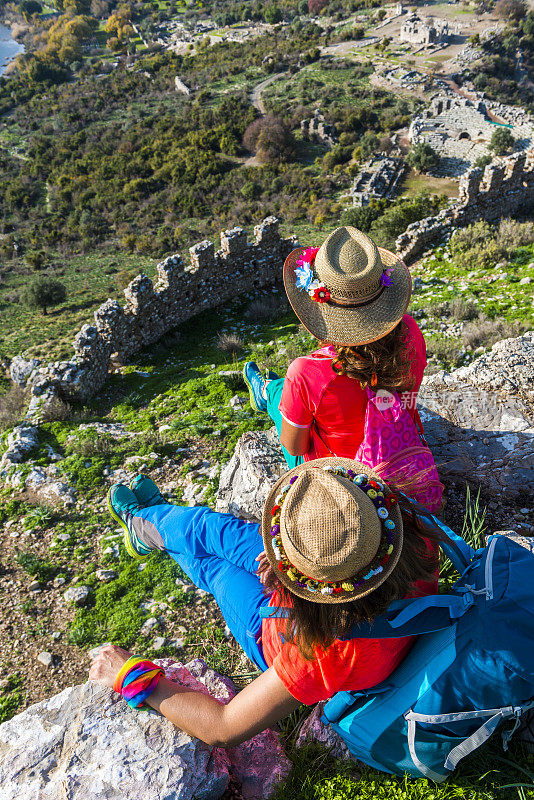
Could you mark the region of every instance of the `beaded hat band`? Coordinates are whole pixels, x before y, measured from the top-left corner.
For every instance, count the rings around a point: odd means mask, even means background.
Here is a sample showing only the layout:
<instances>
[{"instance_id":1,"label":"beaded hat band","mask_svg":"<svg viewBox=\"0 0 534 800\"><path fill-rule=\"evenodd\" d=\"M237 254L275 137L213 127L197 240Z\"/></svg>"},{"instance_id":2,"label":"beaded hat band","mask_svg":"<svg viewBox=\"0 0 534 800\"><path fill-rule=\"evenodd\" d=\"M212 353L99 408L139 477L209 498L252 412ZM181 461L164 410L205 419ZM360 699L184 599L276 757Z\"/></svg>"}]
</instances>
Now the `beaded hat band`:
<instances>
[{"instance_id":1,"label":"beaded hat band","mask_svg":"<svg viewBox=\"0 0 534 800\"><path fill-rule=\"evenodd\" d=\"M403 536L402 519L396 496L368 466L347 459L330 457L307 462L286 473L275 485L268 496L263 513L262 530L266 553L278 578L291 592L311 601L321 603L351 602L370 593L386 580L400 557Z\"/></svg>"}]
</instances>

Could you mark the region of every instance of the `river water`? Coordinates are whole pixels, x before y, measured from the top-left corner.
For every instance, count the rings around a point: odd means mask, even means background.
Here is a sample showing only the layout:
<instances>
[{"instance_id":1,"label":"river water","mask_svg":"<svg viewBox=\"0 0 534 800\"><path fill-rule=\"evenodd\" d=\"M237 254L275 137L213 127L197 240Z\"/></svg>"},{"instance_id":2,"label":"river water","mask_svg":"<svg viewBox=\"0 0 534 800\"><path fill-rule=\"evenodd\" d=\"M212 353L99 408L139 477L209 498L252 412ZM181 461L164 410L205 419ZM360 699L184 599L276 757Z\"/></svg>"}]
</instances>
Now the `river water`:
<instances>
[{"instance_id":1,"label":"river water","mask_svg":"<svg viewBox=\"0 0 534 800\"><path fill-rule=\"evenodd\" d=\"M0 75L4 72L7 65L10 60L23 51L23 46L13 39L12 40L10 30L6 27L0 24Z\"/></svg>"}]
</instances>

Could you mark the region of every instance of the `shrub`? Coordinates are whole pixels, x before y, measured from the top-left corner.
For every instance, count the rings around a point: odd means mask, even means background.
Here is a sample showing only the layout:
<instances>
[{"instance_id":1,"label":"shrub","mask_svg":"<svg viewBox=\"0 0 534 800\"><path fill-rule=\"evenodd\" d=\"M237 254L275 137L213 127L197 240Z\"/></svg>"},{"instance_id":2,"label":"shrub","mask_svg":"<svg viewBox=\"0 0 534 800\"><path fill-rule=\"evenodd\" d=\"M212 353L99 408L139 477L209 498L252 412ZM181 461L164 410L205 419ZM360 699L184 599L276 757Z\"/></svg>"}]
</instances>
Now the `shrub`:
<instances>
[{"instance_id":1,"label":"shrub","mask_svg":"<svg viewBox=\"0 0 534 800\"><path fill-rule=\"evenodd\" d=\"M462 340L464 345L475 349L481 346L488 348L500 340L517 336L524 332L528 327L525 323L517 322L508 322L500 320L492 320L481 313L477 320L467 323L462 332Z\"/></svg>"},{"instance_id":2,"label":"shrub","mask_svg":"<svg viewBox=\"0 0 534 800\"><path fill-rule=\"evenodd\" d=\"M492 135L489 147L498 157L504 155L513 149L515 143L515 139L508 128L498 128Z\"/></svg>"},{"instance_id":3,"label":"shrub","mask_svg":"<svg viewBox=\"0 0 534 800\"><path fill-rule=\"evenodd\" d=\"M7 430L12 428L22 420L25 408L25 392L19 385L12 384L4 396L0 397L0 430Z\"/></svg>"},{"instance_id":4,"label":"shrub","mask_svg":"<svg viewBox=\"0 0 534 800\"><path fill-rule=\"evenodd\" d=\"M244 348L244 342L238 334L228 334L224 333L219 335L217 342L218 349L233 356L237 356Z\"/></svg>"},{"instance_id":5,"label":"shrub","mask_svg":"<svg viewBox=\"0 0 534 800\"><path fill-rule=\"evenodd\" d=\"M72 408L70 404L58 397L54 397L44 405L41 411L41 418L43 422L48 422L65 421L72 418Z\"/></svg>"},{"instance_id":6,"label":"shrub","mask_svg":"<svg viewBox=\"0 0 534 800\"><path fill-rule=\"evenodd\" d=\"M259 297L252 301L245 311L245 318L257 322L265 322L277 318L287 311L287 302L279 296L270 294L265 296Z\"/></svg>"},{"instance_id":7,"label":"shrub","mask_svg":"<svg viewBox=\"0 0 534 800\"><path fill-rule=\"evenodd\" d=\"M409 151L407 159L408 164L418 172L426 173L439 162L439 157L435 150L427 143L421 142Z\"/></svg>"},{"instance_id":8,"label":"shrub","mask_svg":"<svg viewBox=\"0 0 534 800\"><path fill-rule=\"evenodd\" d=\"M67 293L66 288L62 283L48 277L40 276L31 280L24 288L22 294L22 302L30 308L40 308L45 316L49 307L57 305L63 302L66 298Z\"/></svg>"}]
</instances>

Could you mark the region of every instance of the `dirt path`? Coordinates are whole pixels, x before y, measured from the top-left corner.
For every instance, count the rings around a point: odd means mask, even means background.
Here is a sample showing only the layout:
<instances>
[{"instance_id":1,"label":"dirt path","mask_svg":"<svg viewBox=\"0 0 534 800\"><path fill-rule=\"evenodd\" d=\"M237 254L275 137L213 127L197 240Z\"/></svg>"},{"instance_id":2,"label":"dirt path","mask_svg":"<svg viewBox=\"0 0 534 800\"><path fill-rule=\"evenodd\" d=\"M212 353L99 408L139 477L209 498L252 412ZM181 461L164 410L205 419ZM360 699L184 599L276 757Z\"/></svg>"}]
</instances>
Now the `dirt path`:
<instances>
[{"instance_id":1,"label":"dirt path","mask_svg":"<svg viewBox=\"0 0 534 800\"><path fill-rule=\"evenodd\" d=\"M261 98L262 91L270 84L287 74L286 72L281 72L271 75L271 76L255 86L249 94L249 101L263 116L266 112L266 108Z\"/></svg>"}]
</instances>

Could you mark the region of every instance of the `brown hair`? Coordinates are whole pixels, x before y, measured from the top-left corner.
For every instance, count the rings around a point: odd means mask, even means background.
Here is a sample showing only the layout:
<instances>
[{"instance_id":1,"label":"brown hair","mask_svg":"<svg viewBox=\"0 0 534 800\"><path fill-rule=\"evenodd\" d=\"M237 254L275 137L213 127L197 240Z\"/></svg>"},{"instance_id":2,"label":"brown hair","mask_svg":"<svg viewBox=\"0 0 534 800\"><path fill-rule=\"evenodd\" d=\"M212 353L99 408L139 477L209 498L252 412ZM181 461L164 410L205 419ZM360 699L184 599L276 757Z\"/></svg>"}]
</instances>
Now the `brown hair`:
<instances>
[{"instance_id":1,"label":"brown hair","mask_svg":"<svg viewBox=\"0 0 534 800\"><path fill-rule=\"evenodd\" d=\"M437 561L433 549L429 549L428 541L439 541L439 535L425 530L424 536L417 528L411 515L403 511L403 547L399 561L389 577L373 592L350 603L329 604L317 603L304 599L292 593L278 581L274 573L270 574L265 586L269 592L277 591L280 598L280 607L287 607L287 636L299 649L305 659L314 660L316 648L327 648L338 638L346 637L357 623L370 622L385 611L392 602L406 597L414 588L415 581L432 580L436 575Z\"/></svg>"},{"instance_id":2,"label":"brown hair","mask_svg":"<svg viewBox=\"0 0 534 800\"><path fill-rule=\"evenodd\" d=\"M413 386L413 380L410 376L411 351L407 349L406 344L408 331L406 324L401 320L394 329L383 337L367 344L354 346L344 345L334 345L337 358L332 360L332 368L337 374L346 375L359 381L363 388L370 387L375 391L384 390L392 392L399 391L409 391Z\"/></svg>"}]
</instances>

